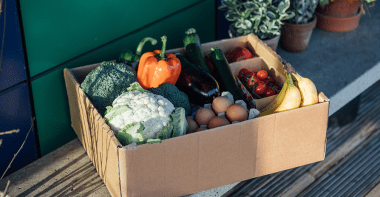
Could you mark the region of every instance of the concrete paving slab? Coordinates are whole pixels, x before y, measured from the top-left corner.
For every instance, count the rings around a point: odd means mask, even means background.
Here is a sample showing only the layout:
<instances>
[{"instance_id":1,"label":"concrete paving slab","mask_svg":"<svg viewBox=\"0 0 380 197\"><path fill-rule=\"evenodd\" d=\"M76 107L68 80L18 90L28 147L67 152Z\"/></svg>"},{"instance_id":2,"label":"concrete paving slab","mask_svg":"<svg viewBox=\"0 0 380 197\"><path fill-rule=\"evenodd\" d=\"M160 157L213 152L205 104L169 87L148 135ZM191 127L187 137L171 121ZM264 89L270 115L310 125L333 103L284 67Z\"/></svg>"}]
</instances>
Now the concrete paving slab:
<instances>
[{"instance_id":1,"label":"concrete paving slab","mask_svg":"<svg viewBox=\"0 0 380 197\"><path fill-rule=\"evenodd\" d=\"M277 53L288 62L303 76L311 79L316 85L319 90L323 92L330 100L330 116L373 84L380 79L380 5L375 5L374 7L370 7L366 14L362 15L360 21L358 28L352 31L344 33L336 33L324 31L317 28L314 29L308 47L304 52L296 53L291 53L284 50L278 46Z\"/></svg>"}]
</instances>

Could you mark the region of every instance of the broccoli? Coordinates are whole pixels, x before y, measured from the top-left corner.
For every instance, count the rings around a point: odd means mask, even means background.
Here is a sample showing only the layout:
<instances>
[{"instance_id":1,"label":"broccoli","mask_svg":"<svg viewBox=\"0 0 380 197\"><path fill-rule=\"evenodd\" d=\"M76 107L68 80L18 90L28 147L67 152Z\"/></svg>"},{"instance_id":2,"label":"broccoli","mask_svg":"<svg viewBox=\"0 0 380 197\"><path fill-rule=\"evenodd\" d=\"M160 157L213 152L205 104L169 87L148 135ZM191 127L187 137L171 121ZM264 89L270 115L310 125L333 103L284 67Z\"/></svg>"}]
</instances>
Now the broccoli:
<instances>
[{"instance_id":1,"label":"broccoli","mask_svg":"<svg viewBox=\"0 0 380 197\"><path fill-rule=\"evenodd\" d=\"M164 97L170 101L175 107L181 107L185 109L186 115L186 116L190 116L192 114L191 107L188 96L183 92L179 90L176 86L170 83L165 82L165 83L160 84L157 88L150 88L147 90L153 93L153 94L160 95Z\"/></svg>"},{"instance_id":2,"label":"broccoli","mask_svg":"<svg viewBox=\"0 0 380 197\"><path fill-rule=\"evenodd\" d=\"M106 62L103 62L89 73L81 84L80 86L89 98L95 107L103 116L107 106L111 106L113 101L120 95L125 92L127 92L127 88L133 83L137 81L136 71L129 66L123 63L117 63L104 61Z\"/></svg>"}]
</instances>

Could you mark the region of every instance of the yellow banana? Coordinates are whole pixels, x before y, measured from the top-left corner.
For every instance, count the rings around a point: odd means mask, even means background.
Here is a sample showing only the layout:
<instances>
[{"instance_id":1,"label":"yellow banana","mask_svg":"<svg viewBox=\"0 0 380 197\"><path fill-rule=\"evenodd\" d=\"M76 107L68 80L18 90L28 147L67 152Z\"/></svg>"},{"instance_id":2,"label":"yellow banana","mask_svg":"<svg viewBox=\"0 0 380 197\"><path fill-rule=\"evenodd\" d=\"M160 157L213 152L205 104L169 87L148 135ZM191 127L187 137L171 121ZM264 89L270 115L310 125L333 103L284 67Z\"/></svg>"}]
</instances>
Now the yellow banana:
<instances>
[{"instance_id":1,"label":"yellow banana","mask_svg":"<svg viewBox=\"0 0 380 197\"><path fill-rule=\"evenodd\" d=\"M288 76L289 84L287 89L283 100L280 105L276 108L275 113L289 110L294 109L299 107L301 103L301 94L299 90L294 84L290 73Z\"/></svg>"},{"instance_id":2,"label":"yellow banana","mask_svg":"<svg viewBox=\"0 0 380 197\"><path fill-rule=\"evenodd\" d=\"M292 73L292 76L296 79L296 83L295 83L299 90L300 90L302 102L301 100L301 107L311 105L318 103L318 96L317 89L315 85L310 79L306 78L303 77L296 73Z\"/></svg>"},{"instance_id":3,"label":"yellow banana","mask_svg":"<svg viewBox=\"0 0 380 197\"><path fill-rule=\"evenodd\" d=\"M274 112L276 109L282 102L285 96L285 94L288 88L289 84L289 80L287 79L283 85L283 86L280 92L274 100L267 106L264 109L260 110L260 115L259 113L258 117L271 114L274 113Z\"/></svg>"}]
</instances>

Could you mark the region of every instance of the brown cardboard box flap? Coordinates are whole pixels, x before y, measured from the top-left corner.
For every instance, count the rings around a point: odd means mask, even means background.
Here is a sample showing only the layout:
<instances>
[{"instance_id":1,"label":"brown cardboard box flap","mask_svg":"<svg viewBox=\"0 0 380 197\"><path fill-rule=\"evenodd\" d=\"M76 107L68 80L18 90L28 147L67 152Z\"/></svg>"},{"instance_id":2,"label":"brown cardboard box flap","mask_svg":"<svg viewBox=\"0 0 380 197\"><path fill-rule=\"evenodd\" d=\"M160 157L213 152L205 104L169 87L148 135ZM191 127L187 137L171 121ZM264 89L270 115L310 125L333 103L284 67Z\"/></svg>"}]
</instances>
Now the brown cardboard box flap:
<instances>
[{"instance_id":1,"label":"brown cardboard box flap","mask_svg":"<svg viewBox=\"0 0 380 197\"><path fill-rule=\"evenodd\" d=\"M118 168L118 161L116 152L118 147L122 147L118 141L115 136L101 116L93 106L87 97L81 89L75 77L82 78L86 72L77 72L74 76L72 70L64 69L64 76L66 84L69 101L70 111L72 126L82 144L100 176L106 185L110 193L114 196L119 196L120 192Z\"/></svg>"}]
</instances>

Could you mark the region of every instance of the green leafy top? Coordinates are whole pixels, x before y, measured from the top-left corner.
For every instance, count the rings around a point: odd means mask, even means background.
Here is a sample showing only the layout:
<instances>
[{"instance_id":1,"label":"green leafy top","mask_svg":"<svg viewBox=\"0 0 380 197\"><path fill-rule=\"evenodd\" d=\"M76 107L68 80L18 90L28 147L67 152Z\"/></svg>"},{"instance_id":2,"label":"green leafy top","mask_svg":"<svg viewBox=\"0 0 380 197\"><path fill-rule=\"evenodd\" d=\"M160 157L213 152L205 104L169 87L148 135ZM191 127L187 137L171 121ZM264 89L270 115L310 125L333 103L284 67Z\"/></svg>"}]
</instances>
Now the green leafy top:
<instances>
[{"instance_id":1,"label":"green leafy top","mask_svg":"<svg viewBox=\"0 0 380 197\"><path fill-rule=\"evenodd\" d=\"M319 2L319 0L292 0L290 6L289 10L295 13L295 17L294 17L290 19L286 21L293 24L305 24L309 22L313 19L315 11Z\"/></svg>"},{"instance_id":2,"label":"green leafy top","mask_svg":"<svg viewBox=\"0 0 380 197\"><path fill-rule=\"evenodd\" d=\"M290 7L290 0L225 0L221 0L221 5L219 8L220 10L225 11L225 16L228 21L235 22L230 26L236 37L252 33L256 35L261 39L269 39L281 34L280 33L280 28L282 24L282 21L287 20L293 17L295 14L287 9Z\"/></svg>"}]
</instances>

